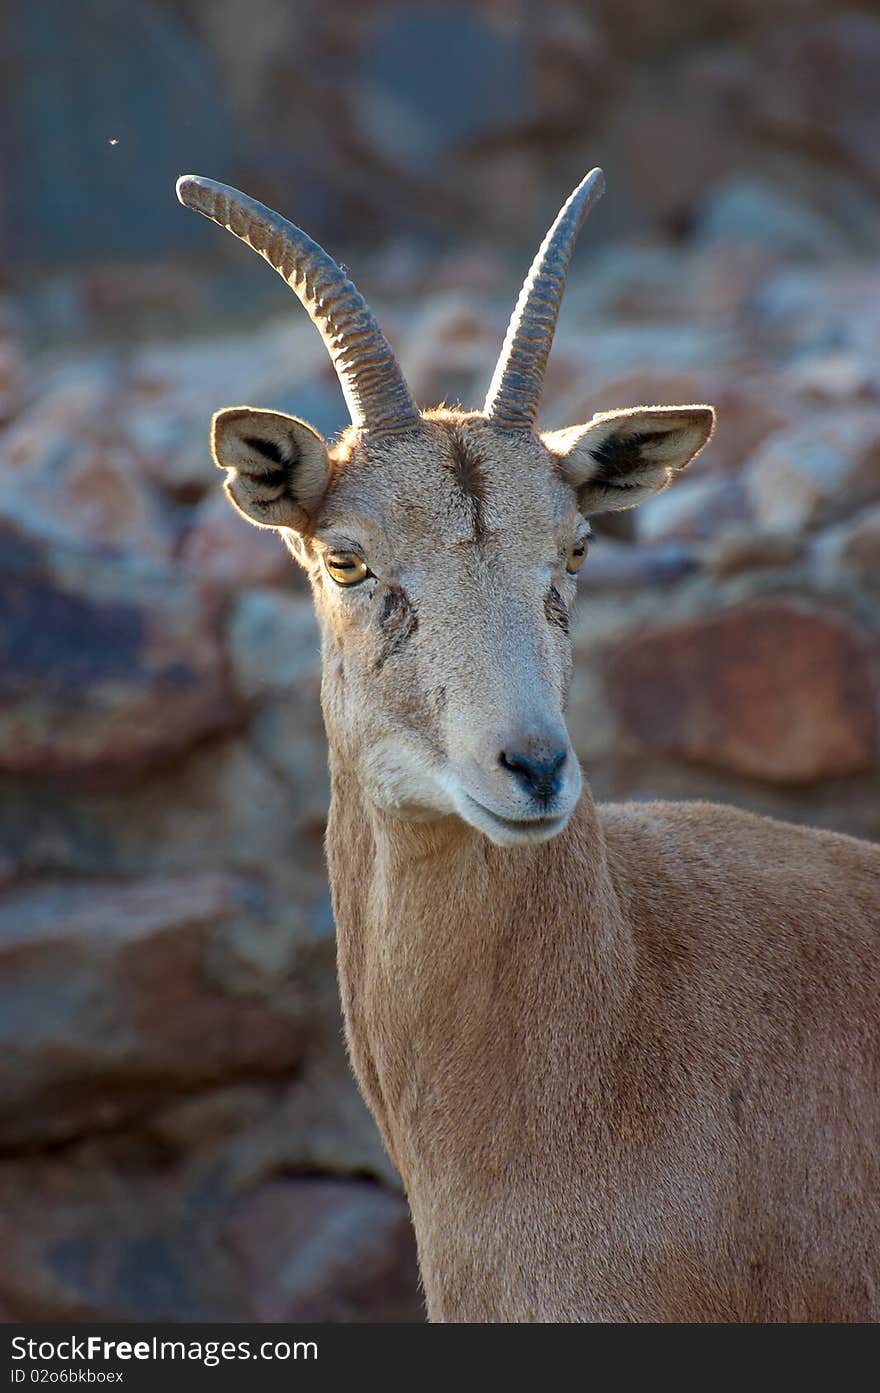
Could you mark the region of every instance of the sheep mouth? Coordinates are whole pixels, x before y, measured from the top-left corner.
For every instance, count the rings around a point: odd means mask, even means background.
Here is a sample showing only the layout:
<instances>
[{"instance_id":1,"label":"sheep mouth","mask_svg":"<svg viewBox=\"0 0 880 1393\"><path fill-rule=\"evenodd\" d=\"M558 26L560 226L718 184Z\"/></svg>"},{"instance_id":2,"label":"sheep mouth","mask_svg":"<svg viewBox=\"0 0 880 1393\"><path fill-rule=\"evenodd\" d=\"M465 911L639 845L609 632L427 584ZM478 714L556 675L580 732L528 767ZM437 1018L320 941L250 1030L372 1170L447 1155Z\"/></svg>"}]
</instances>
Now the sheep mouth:
<instances>
[{"instance_id":1,"label":"sheep mouth","mask_svg":"<svg viewBox=\"0 0 880 1393\"><path fill-rule=\"evenodd\" d=\"M540 816L513 818L503 817L462 790L460 812L463 817L492 840L504 845L547 840L562 831L572 815L570 810L560 813L546 813Z\"/></svg>"}]
</instances>

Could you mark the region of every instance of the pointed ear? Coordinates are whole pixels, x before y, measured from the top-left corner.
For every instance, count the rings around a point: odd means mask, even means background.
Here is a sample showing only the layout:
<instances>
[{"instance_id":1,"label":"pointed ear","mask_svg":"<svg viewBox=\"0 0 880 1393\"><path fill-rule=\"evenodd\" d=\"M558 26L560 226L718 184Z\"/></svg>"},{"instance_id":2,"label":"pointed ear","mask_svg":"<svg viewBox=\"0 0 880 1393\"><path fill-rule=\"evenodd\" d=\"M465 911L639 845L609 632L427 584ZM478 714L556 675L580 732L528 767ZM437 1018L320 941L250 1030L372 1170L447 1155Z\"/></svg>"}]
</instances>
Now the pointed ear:
<instances>
[{"instance_id":1,"label":"pointed ear","mask_svg":"<svg viewBox=\"0 0 880 1393\"><path fill-rule=\"evenodd\" d=\"M211 431L211 449L216 464L227 471L225 491L231 502L249 521L264 527L302 530L307 528L326 489L329 475L329 465L326 447L320 435L308 424L284 413L242 406L222 409L213 416Z\"/></svg>"},{"instance_id":2,"label":"pointed ear","mask_svg":"<svg viewBox=\"0 0 880 1393\"><path fill-rule=\"evenodd\" d=\"M560 471L577 491L580 509L584 514L630 508L667 486L674 471L682 469L706 445L712 434L716 415L712 407L705 405L640 407L597 414L588 424L546 433L542 437L547 447L558 459Z\"/></svg>"}]
</instances>

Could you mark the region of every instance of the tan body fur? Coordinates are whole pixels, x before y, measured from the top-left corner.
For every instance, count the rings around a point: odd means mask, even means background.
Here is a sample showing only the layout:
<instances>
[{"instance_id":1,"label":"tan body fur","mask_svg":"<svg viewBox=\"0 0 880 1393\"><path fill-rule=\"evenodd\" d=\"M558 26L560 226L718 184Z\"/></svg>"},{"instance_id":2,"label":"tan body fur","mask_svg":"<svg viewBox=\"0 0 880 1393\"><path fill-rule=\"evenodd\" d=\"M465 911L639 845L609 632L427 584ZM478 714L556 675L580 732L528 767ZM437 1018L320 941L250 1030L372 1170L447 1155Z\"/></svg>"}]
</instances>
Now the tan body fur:
<instances>
[{"instance_id":1,"label":"tan body fur","mask_svg":"<svg viewBox=\"0 0 880 1393\"><path fill-rule=\"evenodd\" d=\"M594 808L586 791L568 828L553 841L526 849L497 848L456 820L428 830L371 814L345 776L334 770L334 805L327 839L339 936L339 967L351 1054L363 1090L404 1179L415 1223L431 1319L479 1321L842 1321L880 1318L880 982L876 904L880 851L849 838L802 829L708 804Z\"/></svg>"}]
</instances>

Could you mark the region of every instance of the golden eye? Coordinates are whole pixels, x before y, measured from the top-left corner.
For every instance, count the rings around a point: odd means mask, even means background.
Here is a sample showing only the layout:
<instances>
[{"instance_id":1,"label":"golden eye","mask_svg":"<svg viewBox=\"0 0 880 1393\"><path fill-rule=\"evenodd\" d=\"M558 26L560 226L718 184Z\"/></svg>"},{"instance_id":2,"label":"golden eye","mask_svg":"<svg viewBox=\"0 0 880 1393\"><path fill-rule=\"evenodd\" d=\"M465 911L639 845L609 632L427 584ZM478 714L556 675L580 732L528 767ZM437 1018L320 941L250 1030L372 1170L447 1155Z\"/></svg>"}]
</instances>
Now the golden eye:
<instances>
[{"instance_id":1,"label":"golden eye","mask_svg":"<svg viewBox=\"0 0 880 1393\"><path fill-rule=\"evenodd\" d=\"M579 571L586 557L588 550L588 538L583 538L572 545L569 549L566 564L566 569L569 574L574 575Z\"/></svg>"},{"instance_id":2,"label":"golden eye","mask_svg":"<svg viewBox=\"0 0 880 1393\"><path fill-rule=\"evenodd\" d=\"M331 578L339 585L349 586L358 584L371 574L366 564L360 556L351 552L330 552L324 554L324 565Z\"/></svg>"}]
</instances>

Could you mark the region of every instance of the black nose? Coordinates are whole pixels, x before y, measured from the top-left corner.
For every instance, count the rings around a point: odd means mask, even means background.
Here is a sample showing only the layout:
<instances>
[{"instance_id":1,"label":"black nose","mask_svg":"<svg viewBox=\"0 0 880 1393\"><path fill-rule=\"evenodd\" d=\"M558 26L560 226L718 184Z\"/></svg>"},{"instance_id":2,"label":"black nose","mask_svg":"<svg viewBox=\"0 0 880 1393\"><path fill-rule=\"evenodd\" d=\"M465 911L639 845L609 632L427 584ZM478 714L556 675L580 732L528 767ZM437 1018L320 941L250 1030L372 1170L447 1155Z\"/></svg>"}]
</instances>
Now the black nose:
<instances>
[{"instance_id":1,"label":"black nose","mask_svg":"<svg viewBox=\"0 0 880 1393\"><path fill-rule=\"evenodd\" d=\"M561 781L561 772L567 757L567 751L563 749L555 752L544 758L539 758L521 751L512 750L502 751L499 757L500 764L512 773L524 789L538 800L547 802L558 792Z\"/></svg>"}]
</instances>

